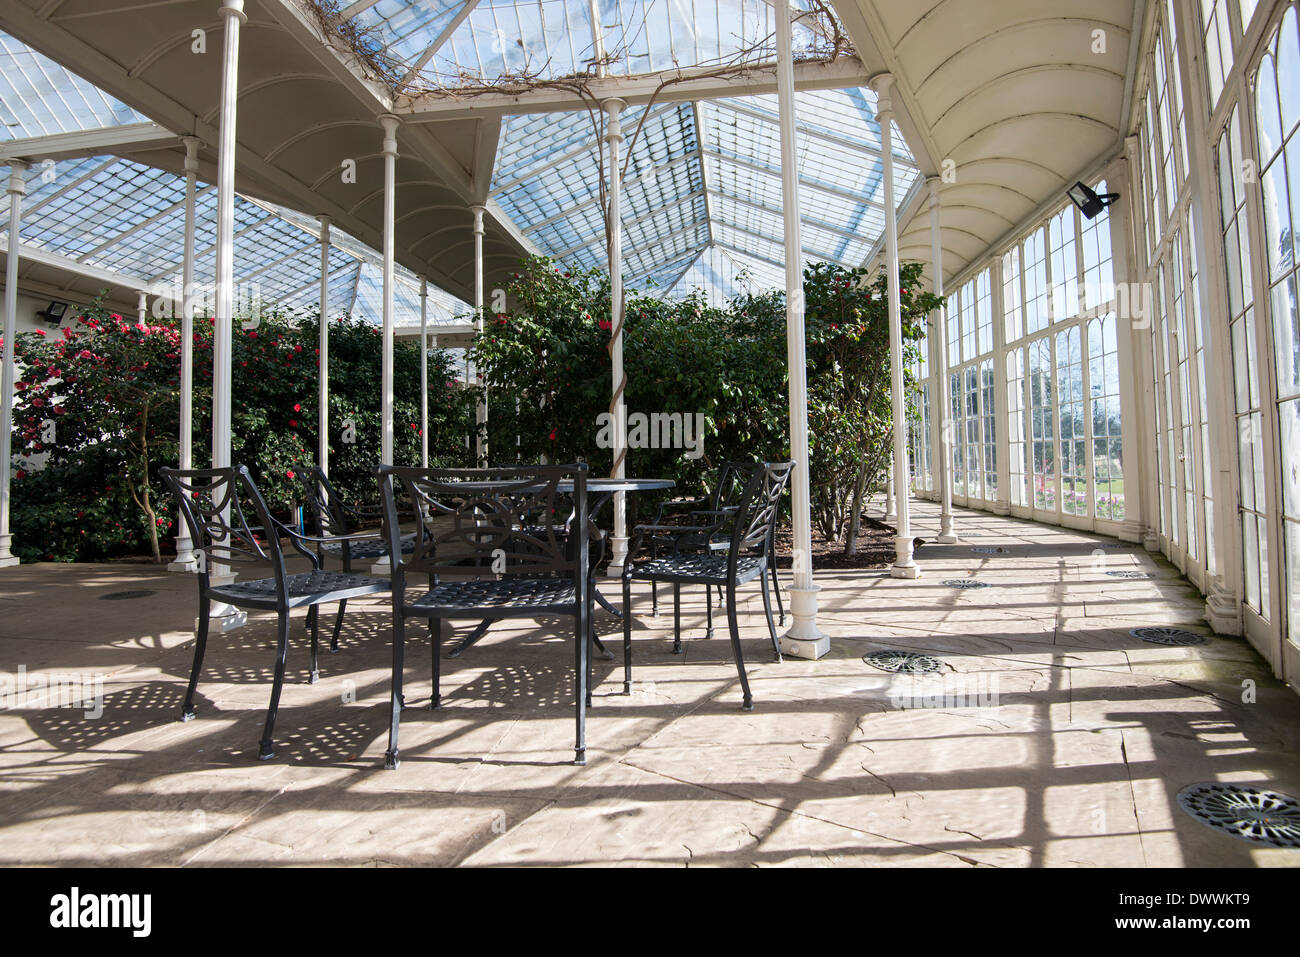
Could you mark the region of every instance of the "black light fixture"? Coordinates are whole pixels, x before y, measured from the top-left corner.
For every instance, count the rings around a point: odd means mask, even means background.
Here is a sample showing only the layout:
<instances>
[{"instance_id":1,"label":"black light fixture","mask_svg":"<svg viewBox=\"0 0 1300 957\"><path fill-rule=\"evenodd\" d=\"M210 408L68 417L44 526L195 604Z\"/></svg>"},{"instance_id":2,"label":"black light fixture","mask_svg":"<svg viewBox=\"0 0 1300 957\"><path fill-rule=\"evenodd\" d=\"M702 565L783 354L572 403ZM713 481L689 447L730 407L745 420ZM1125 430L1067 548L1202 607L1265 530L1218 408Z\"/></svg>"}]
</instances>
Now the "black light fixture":
<instances>
[{"instance_id":1,"label":"black light fixture","mask_svg":"<svg viewBox=\"0 0 1300 957\"><path fill-rule=\"evenodd\" d=\"M1112 204L1121 196L1117 193L1098 194L1082 182L1077 183L1066 192L1087 219L1093 219L1104 209Z\"/></svg>"},{"instance_id":2,"label":"black light fixture","mask_svg":"<svg viewBox=\"0 0 1300 957\"><path fill-rule=\"evenodd\" d=\"M51 300L45 310L37 314L42 318L49 323L55 325L61 325L69 306L67 302Z\"/></svg>"}]
</instances>

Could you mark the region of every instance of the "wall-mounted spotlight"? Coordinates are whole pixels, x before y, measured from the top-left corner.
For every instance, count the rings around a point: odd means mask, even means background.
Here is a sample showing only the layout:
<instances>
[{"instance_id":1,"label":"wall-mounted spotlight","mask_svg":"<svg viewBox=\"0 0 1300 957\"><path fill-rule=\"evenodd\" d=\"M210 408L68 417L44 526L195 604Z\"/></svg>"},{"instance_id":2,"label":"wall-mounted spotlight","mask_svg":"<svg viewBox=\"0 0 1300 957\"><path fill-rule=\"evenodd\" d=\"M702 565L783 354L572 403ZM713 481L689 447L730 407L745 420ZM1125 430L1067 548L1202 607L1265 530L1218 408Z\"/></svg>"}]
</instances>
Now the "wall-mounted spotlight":
<instances>
[{"instance_id":1,"label":"wall-mounted spotlight","mask_svg":"<svg viewBox=\"0 0 1300 957\"><path fill-rule=\"evenodd\" d=\"M1120 194L1116 193L1099 194L1081 182L1077 183L1066 192L1087 219L1093 219L1104 209L1120 198Z\"/></svg>"},{"instance_id":2,"label":"wall-mounted spotlight","mask_svg":"<svg viewBox=\"0 0 1300 957\"><path fill-rule=\"evenodd\" d=\"M47 322L54 325L60 325L65 317L69 304L66 302L51 300L45 310L38 313L38 316Z\"/></svg>"}]
</instances>

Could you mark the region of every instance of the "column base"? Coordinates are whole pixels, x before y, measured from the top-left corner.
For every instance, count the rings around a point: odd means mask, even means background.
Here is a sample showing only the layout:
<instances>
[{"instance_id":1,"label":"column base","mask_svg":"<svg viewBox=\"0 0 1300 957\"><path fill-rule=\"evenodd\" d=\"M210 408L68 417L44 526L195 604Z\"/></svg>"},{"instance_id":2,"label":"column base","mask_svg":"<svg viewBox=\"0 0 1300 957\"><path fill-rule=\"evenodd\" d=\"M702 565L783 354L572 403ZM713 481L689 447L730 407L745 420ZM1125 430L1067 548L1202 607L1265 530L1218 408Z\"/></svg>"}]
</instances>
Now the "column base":
<instances>
[{"instance_id":1,"label":"column base","mask_svg":"<svg viewBox=\"0 0 1300 957\"><path fill-rule=\"evenodd\" d=\"M941 544L956 544L959 540L957 536L953 533L949 532L950 533L941 533L935 538L935 542Z\"/></svg>"},{"instance_id":2,"label":"column base","mask_svg":"<svg viewBox=\"0 0 1300 957\"><path fill-rule=\"evenodd\" d=\"M1009 500L999 500L994 503L992 510L994 514L1001 516L1006 516L1010 514L1010 505Z\"/></svg>"},{"instance_id":3,"label":"column base","mask_svg":"<svg viewBox=\"0 0 1300 957\"><path fill-rule=\"evenodd\" d=\"M1134 543L1139 543L1143 542L1145 530L1142 524L1137 522L1125 522L1121 527L1118 534L1118 538L1123 541Z\"/></svg>"},{"instance_id":4,"label":"column base","mask_svg":"<svg viewBox=\"0 0 1300 957\"><path fill-rule=\"evenodd\" d=\"M897 517L896 512L889 512L880 519L881 522L892 525L897 523Z\"/></svg>"},{"instance_id":5,"label":"column base","mask_svg":"<svg viewBox=\"0 0 1300 957\"><path fill-rule=\"evenodd\" d=\"M1145 530L1142 540L1142 546L1146 551L1156 553L1160 552L1160 546L1158 534L1150 530Z\"/></svg>"},{"instance_id":6,"label":"column base","mask_svg":"<svg viewBox=\"0 0 1300 957\"><path fill-rule=\"evenodd\" d=\"M166 566L170 572L193 572L197 570L197 560L195 556L191 539L187 536L178 536L176 540L176 558Z\"/></svg>"},{"instance_id":7,"label":"column base","mask_svg":"<svg viewBox=\"0 0 1300 957\"><path fill-rule=\"evenodd\" d=\"M790 609L793 620L791 627L778 641L783 655L808 660L818 660L830 652L830 638L817 627L817 594L820 590L819 586L813 584L807 587L793 585L787 590L790 597Z\"/></svg>"},{"instance_id":8,"label":"column base","mask_svg":"<svg viewBox=\"0 0 1300 957\"><path fill-rule=\"evenodd\" d=\"M389 557L386 555L370 566L369 575L376 577L386 577L390 576L392 571Z\"/></svg>"},{"instance_id":9,"label":"column base","mask_svg":"<svg viewBox=\"0 0 1300 957\"><path fill-rule=\"evenodd\" d=\"M894 578L912 580L917 580L920 576L920 568L914 561L910 564L895 564L890 567L890 576Z\"/></svg>"},{"instance_id":10,"label":"column base","mask_svg":"<svg viewBox=\"0 0 1300 957\"><path fill-rule=\"evenodd\" d=\"M1239 602L1235 594L1217 580L1211 585L1207 595L1205 616L1207 621L1216 633L1225 635L1238 636L1243 635L1243 626Z\"/></svg>"},{"instance_id":11,"label":"column base","mask_svg":"<svg viewBox=\"0 0 1300 957\"><path fill-rule=\"evenodd\" d=\"M628 548L630 539L626 537L611 537L610 541L611 547L611 558L606 571L606 577L615 578L621 577L628 558Z\"/></svg>"},{"instance_id":12,"label":"column base","mask_svg":"<svg viewBox=\"0 0 1300 957\"><path fill-rule=\"evenodd\" d=\"M17 556L13 555L11 550L12 540L12 534L0 535L0 568L7 567L11 567L20 564L20 560Z\"/></svg>"},{"instance_id":13,"label":"column base","mask_svg":"<svg viewBox=\"0 0 1300 957\"><path fill-rule=\"evenodd\" d=\"M939 533L936 538L936 542L940 544L956 544L959 538L955 532L953 516L949 506L949 509L941 513L941 524Z\"/></svg>"}]
</instances>

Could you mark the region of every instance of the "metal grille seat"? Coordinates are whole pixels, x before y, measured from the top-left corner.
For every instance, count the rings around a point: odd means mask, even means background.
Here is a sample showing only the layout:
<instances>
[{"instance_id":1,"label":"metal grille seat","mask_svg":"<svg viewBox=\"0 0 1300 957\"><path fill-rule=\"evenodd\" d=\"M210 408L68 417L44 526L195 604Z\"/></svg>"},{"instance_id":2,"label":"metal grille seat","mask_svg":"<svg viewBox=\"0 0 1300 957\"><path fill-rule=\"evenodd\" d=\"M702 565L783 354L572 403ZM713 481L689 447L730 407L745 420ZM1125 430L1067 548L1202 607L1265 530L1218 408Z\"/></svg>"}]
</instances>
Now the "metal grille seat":
<instances>
[{"instance_id":1,"label":"metal grille seat","mask_svg":"<svg viewBox=\"0 0 1300 957\"><path fill-rule=\"evenodd\" d=\"M182 721L194 718L194 697L205 653L213 601L250 608L274 610L277 614L277 645L270 701L259 749L260 759L274 757L272 738L285 671L291 609L308 607L311 633L310 680L314 684L319 679L319 604L389 591L389 582L344 571L326 573L317 547L329 539L304 535L273 519L246 466L181 471L164 467L158 471L180 507L198 554L199 618L192 671L182 710ZM212 568L271 569L270 577L244 578L212 585ZM287 572L280 536L287 536L293 548L312 563L312 571L292 575ZM251 504L261 536L245 515L246 502Z\"/></svg>"},{"instance_id":2,"label":"metal grille seat","mask_svg":"<svg viewBox=\"0 0 1300 957\"><path fill-rule=\"evenodd\" d=\"M381 466L379 471L385 535L395 559L392 573L393 647L390 736L384 767L395 770L399 763L399 733L403 699L405 620L410 617L426 618L433 649L431 709L440 709L441 627L442 618L488 621L509 617L568 616L574 619L576 740L574 763L585 764L585 712L590 703L590 643L594 594L590 568L590 534L572 534L569 529L589 529L585 464L453 470ZM405 554L399 546L398 495L417 517L414 548ZM428 588L408 596L408 574L428 575Z\"/></svg>"},{"instance_id":3,"label":"metal grille seat","mask_svg":"<svg viewBox=\"0 0 1300 957\"><path fill-rule=\"evenodd\" d=\"M706 606L711 606L711 587L725 588L729 633L743 694L743 710L752 710L753 704L739 639L735 594L737 586L758 579L761 583L765 615L777 662L782 660L768 591L768 571L780 503L793 469L793 462L736 465L735 479L744 479L744 491L731 509L693 513L697 518L712 517L712 524L679 526L651 525L637 526L623 571L625 692L631 692L631 583L635 580L671 582L674 593L674 653L681 653L680 592L682 584L702 584L706 586ZM655 554L656 547L664 545L665 538L671 539L673 551L665 557ZM636 557L644 545L652 549L649 557L638 561ZM725 555L713 544L726 540Z\"/></svg>"}]
</instances>

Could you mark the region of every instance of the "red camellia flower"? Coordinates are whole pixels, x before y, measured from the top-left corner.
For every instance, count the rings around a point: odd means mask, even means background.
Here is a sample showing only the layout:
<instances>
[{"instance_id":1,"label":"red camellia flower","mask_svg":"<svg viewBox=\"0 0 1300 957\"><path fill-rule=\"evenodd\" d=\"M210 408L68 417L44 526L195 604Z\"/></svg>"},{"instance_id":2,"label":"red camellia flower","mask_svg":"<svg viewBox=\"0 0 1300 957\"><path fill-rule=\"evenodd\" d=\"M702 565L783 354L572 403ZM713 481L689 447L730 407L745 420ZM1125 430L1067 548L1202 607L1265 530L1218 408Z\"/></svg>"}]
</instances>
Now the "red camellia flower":
<instances>
[{"instance_id":1,"label":"red camellia flower","mask_svg":"<svg viewBox=\"0 0 1300 957\"><path fill-rule=\"evenodd\" d=\"M556 431L552 429L549 435L549 440L554 441L556 440Z\"/></svg>"},{"instance_id":2,"label":"red camellia flower","mask_svg":"<svg viewBox=\"0 0 1300 957\"><path fill-rule=\"evenodd\" d=\"M292 479L296 478L294 470L287 470L285 474L287 478Z\"/></svg>"},{"instance_id":3,"label":"red camellia flower","mask_svg":"<svg viewBox=\"0 0 1300 957\"><path fill-rule=\"evenodd\" d=\"M301 406L298 402L293 405L293 412L301 412Z\"/></svg>"},{"instance_id":4,"label":"red camellia flower","mask_svg":"<svg viewBox=\"0 0 1300 957\"><path fill-rule=\"evenodd\" d=\"M292 419L288 421L291 428L297 428L298 424L297 420Z\"/></svg>"}]
</instances>

